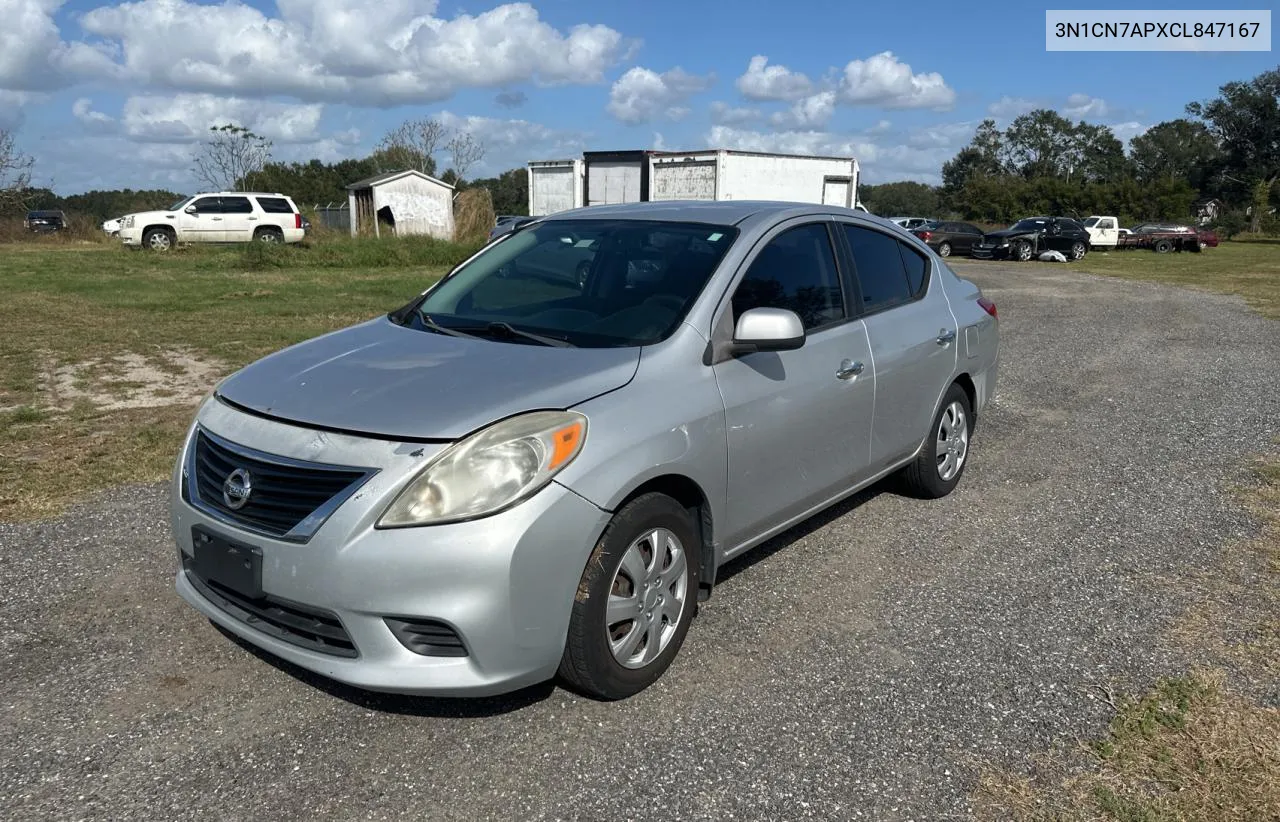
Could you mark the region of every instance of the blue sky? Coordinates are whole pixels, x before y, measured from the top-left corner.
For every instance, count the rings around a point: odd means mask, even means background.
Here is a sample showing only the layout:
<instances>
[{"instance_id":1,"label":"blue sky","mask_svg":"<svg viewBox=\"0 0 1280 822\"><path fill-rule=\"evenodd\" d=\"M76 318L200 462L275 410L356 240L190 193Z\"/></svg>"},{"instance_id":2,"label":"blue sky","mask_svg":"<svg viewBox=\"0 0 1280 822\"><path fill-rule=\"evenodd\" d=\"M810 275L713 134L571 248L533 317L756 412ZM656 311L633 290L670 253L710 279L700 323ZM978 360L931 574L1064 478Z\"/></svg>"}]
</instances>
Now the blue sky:
<instances>
[{"instance_id":1,"label":"blue sky","mask_svg":"<svg viewBox=\"0 0 1280 822\"><path fill-rule=\"evenodd\" d=\"M194 189L190 158L201 134L214 122L237 121L273 138L278 159L336 158L365 155L389 128L408 118L436 116L453 128L470 130L488 146L487 158L470 176L485 175L534 160L573 156L584 149L721 147L857 155L868 183L908 178L937 183L941 164L967 142L978 122L992 115L1002 124L1031 107L1051 107L1072 118L1111 125L1124 140L1182 112L1185 102L1212 97L1221 84L1277 67L1275 53L1045 52L1044 6L1025 3L941 3L693 2L601 3L543 0L513 5L423 0L255 0L232 4L176 0L0 0L0 126L13 129L22 148L36 158L36 182L66 193L108 187ZM1204 7L1166 2L1149 8Z\"/></svg>"}]
</instances>

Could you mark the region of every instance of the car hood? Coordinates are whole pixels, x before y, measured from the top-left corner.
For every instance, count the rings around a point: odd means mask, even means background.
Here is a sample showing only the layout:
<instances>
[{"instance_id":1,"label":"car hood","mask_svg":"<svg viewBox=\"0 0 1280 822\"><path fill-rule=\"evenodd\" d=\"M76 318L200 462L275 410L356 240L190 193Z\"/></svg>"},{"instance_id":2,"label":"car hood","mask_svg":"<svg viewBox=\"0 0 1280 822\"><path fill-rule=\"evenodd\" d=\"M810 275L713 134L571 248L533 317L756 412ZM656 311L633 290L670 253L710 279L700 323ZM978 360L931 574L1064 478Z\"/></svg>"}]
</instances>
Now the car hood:
<instances>
[{"instance_id":1,"label":"car hood","mask_svg":"<svg viewBox=\"0 0 1280 822\"><path fill-rule=\"evenodd\" d=\"M1007 229L989 232L983 235L985 239L995 240L1006 239L1036 233L1033 231L1017 231Z\"/></svg>"},{"instance_id":2,"label":"car hood","mask_svg":"<svg viewBox=\"0 0 1280 822\"><path fill-rule=\"evenodd\" d=\"M225 380L217 390L221 398L256 413L301 424L397 439L457 439L491 422L523 411L569 407L623 386L634 376L639 360L640 348L562 348L502 341L460 338L398 326L385 316L289 347L255 362Z\"/></svg>"}]
</instances>

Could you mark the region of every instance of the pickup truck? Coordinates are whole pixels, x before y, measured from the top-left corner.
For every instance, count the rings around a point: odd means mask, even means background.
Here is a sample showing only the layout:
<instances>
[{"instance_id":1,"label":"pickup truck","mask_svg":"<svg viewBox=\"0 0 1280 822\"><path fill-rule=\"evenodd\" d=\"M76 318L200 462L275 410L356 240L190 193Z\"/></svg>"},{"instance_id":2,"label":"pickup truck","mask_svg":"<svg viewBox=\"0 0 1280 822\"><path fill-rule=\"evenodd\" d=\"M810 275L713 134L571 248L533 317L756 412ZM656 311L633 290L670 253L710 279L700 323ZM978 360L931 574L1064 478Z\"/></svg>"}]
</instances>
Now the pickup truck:
<instances>
[{"instance_id":1,"label":"pickup truck","mask_svg":"<svg viewBox=\"0 0 1280 822\"><path fill-rule=\"evenodd\" d=\"M1089 234L1091 248L1113 248L1117 250L1150 249L1160 253L1168 253L1176 250L1198 252L1209 244L1206 238L1197 230L1188 226L1168 223L1145 223L1130 229L1120 228L1115 216L1100 216L1094 215L1083 222Z\"/></svg>"}]
</instances>

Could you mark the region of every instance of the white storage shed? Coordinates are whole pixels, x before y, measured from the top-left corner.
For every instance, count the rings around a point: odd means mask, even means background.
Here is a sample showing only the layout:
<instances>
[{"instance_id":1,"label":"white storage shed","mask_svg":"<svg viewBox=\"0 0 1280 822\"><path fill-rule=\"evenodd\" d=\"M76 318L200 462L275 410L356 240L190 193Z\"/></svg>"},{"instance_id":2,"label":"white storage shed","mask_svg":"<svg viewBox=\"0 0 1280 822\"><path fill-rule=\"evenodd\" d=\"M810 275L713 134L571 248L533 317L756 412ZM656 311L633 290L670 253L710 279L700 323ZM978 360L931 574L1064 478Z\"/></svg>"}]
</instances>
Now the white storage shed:
<instances>
[{"instance_id":1,"label":"white storage shed","mask_svg":"<svg viewBox=\"0 0 1280 822\"><path fill-rule=\"evenodd\" d=\"M396 236L425 235L439 239L452 240L455 232L454 208L454 186L416 170L411 169L374 176L348 185L351 234L372 233L378 237L386 229Z\"/></svg>"}]
</instances>

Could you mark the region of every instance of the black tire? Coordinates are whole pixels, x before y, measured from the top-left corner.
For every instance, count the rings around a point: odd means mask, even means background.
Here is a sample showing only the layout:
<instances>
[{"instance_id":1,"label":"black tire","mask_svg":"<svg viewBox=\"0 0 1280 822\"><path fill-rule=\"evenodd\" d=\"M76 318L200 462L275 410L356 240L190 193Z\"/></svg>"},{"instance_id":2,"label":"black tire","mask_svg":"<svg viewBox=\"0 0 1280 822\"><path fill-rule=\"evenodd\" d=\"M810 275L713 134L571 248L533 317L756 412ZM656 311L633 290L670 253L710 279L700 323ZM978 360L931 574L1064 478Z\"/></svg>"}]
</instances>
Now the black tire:
<instances>
[{"instance_id":1,"label":"black tire","mask_svg":"<svg viewBox=\"0 0 1280 822\"><path fill-rule=\"evenodd\" d=\"M645 689L660 678L680 650L697 607L701 542L693 519L688 510L667 495L648 492L626 504L613 517L593 551L582 576L574 603L559 675L565 685L581 693L602 700L625 699ZM638 668L625 667L614 655L607 640L606 607L619 575L624 556L633 544L655 528L668 529L680 543L685 558L684 601L674 630L666 644L654 659Z\"/></svg>"},{"instance_id":2,"label":"black tire","mask_svg":"<svg viewBox=\"0 0 1280 822\"><path fill-rule=\"evenodd\" d=\"M277 228L258 228L253 238L257 241L270 244L282 244L284 240L283 232Z\"/></svg>"},{"instance_id":3,"label":"black tire","mask_svg":"<svg viewBox=\"0 0 1280 822\"><path fill-rule=\"evenodd\" d=\"M1170 253L1173 249L1173 243L1167 239L1162 239L1155 242L1154 250L1158 253Z\"/></svg>"},{"instance_id":4,"label":"black tire","mask_svg":"<svg viewBox=\"0 0 1280 822\"><path fill-rule=\"evenodd\" d=\"M948 242L942 242L938 248L938 255L945 258L951 256L952 252L952 245Z\"/></svg>"},{"instance_id":5,"label":"black tire","mask_svg":"<svg viewBox=\"0 0 1280 822\"><path fill-rule=\"evenodd\" d=\"M144 233L142 239L142 246L153 251L170 251L176 243L173 233L167 229L163 228L149 228Z\"/></svg>"},{"instance_id":6,"label":"black tire","mask_svg":"<svg viewBox=\"0 0 1280 822\"><path fill-rule=\"evenodd\" d=\"M959 384L952 384L944 396L941 404L933 419L923 447L917 459L902 469L900 479L905 491L908 495L923 499L937 499L950 494L958 484L968 464L968 460L974 419L968 395ZM954 475L944 479L940 472L939 459L939 430L945 417L954 404L958 404L964 415L965 423L965 447L963 456Z\"/></svg>"},{"instance_id":7,"label":"black tire","mask_svg":"<svg viewBox=\"0 0 1280 822\"><path fill-rule=\"evenodd\" d=\"M1067 258L1073 261L1078 261L1084 258L1088 252L1088 248L1087 244L1081 241L1077 241L1072 244Z\"/></svg>"},{"instance_id":8,"label":"black tire","mask_svg":"<svg viewBox=\"0 0 1280 822\"><path fill-rule=\"evenodd\" d=\"M1013 259L1023 262L1030 261L1033 255L1033 249L1028 241L1015 241L1010 250L1010 255Z\"/></svg>"}]
</instances>

